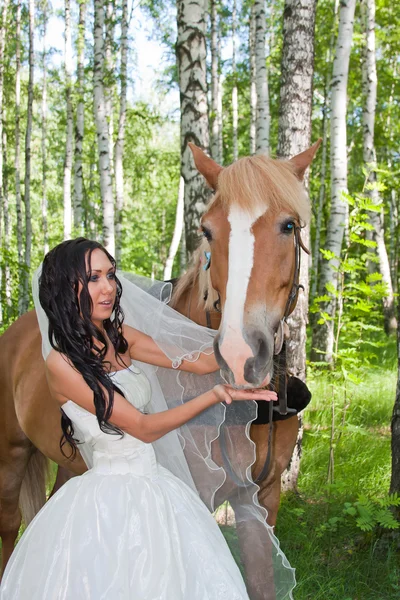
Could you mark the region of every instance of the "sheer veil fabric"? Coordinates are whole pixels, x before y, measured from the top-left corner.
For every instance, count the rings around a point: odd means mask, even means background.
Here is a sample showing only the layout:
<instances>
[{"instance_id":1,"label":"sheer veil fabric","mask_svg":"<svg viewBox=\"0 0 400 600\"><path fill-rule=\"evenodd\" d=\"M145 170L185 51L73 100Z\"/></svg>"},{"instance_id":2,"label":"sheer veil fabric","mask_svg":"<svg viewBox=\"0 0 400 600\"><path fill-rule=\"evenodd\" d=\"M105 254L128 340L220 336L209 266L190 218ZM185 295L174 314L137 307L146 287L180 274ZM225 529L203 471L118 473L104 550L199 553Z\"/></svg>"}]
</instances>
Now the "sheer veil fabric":
<instances>
[{"instance_id":1,"label":"sheer veil fabric","mask_svg":"<svg viewBox=\"0 0 400 600\"><path fill-rule=\"evenodd\" d=\"M153 443L157 461L194 490L212 512L227 498L235 512L236 529L240 538L242 561L246 563L246 570L239 564L250 588L257 591L257 599L262 598L275 598L269 591L274 581L276 600L293 600L292 591L295 585L294 571L281 549L272 528L266 524L267 512L257 501L258 486L252 481L251 467L255 460L255 446L249 435L251 422L257 417L257 404L253 401L242 401L226 406L221 403L205 411L182 427L169 433ZM152 395L148 410L153 413L167 410L203 393L222 381L218 372L207 375L197 375L177 370L183 360L196 361L201 353L211 354L216 331L197 325L168 306L171 285L117 272L123 290L121 302L126 324L150 335L171 361L173 369L165 369L137 362L150 381ZM39 281L41 270L40 266L34 276L32 285L34 301L42 337L42 352L45 360L51 349L48 333L48 321L39 301ZM93 464L90 449L83 444L78 448L89 469ZM223 459L220 441L224 439Z\"/></svg>"}]
</instances>

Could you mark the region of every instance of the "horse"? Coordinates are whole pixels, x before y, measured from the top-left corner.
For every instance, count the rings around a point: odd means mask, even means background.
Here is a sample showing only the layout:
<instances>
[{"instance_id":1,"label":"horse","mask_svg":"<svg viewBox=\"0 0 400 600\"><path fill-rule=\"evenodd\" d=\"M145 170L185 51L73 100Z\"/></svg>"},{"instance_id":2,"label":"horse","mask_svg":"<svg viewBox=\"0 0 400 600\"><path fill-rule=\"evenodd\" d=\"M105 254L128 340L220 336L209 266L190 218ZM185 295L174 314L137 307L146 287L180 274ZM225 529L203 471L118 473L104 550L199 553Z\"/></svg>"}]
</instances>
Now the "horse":
<instances>
[{"instance_id":1,"label":"horse","mask_svg":"<svg viewBox=\"0 0 400 600\"><path fill-rule=\"evenodd\" d=\"M298 268L296 249L300 224L309 217L309 202L301 181L318 148L319 142L289 161L274 160L261 155L241 159L224 169L196 147L191 145L196 167L215 192L201 221L202 240L195 254L191 269L178 281L170 304L178 311L203 325L209 325L218 330L214 345L215 353L225 380L232 385L244 388L268 384L273 377L274 350L288 312L293 310L298 290ZM73 461L61 454L59 443L61 435L59 408L49 394L41 351L41 338L35 311L30 311L18 319L0 338L0 396L2 418L0 425L0 536L2 540L2 568L11 556L21 522L21 512L27 524L45 503L45 485L47 458L60 465L52 494L73 474L80 475L86 471L86 466L79 452ZM279 504L281 475L288 465L297 439L298 418L289 414L289 418L275 422L273 438L269 435L270 424L252 424L250 434L256 446L256 460L251 470L255 479L263 469L270 445L268 472L259 484L258 500L268 510L268 524L275 525ZM219 492L218 503L229 497L229 481ZM221 463L223 456L214 456L215 461ZM266 599L255 591L252 597ZM208 264L202 264L205 251ZM252 564L244 564L251 572ZM241 548L245 557L247 548Z\"/></svg>"}]
</instances>

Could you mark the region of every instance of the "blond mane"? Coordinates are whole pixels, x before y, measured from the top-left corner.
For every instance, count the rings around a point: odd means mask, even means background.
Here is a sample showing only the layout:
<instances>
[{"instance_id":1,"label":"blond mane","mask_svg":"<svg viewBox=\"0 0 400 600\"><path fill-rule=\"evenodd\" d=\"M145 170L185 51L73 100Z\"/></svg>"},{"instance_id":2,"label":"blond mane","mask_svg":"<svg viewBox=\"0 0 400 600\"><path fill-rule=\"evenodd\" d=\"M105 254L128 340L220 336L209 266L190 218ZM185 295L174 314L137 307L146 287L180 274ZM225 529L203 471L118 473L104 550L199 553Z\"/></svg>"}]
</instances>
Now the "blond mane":
<instances>
[{"instance_id":1,"label":"blond mane","mask_svg":"<svg viewBox=\"0 0 400 600\"><path fill-rule=\"evenodd\" d=\"M275 160L263 155L256 155L249 157L244 157L222 170L218 178L218 189L216 194L210 201L207 207L207 212L217 199L228 213L230 207L237 206L252 213L255 207L263 206L274 211L286 211L294 213L302 224L308 223L310 216L310 202L302 183L298 180L293 163L287 160ZM210 247L206 239L202 239L194 254L188 270L179 280L173 294L172 305L176 305L186 290L198 281L199 290L198 299L198 307L202 306L206 310L212 310L218 295L211 285L210 270L204 271L200 263L205 251L209 251Z\"/></svg>"}]
</instances>

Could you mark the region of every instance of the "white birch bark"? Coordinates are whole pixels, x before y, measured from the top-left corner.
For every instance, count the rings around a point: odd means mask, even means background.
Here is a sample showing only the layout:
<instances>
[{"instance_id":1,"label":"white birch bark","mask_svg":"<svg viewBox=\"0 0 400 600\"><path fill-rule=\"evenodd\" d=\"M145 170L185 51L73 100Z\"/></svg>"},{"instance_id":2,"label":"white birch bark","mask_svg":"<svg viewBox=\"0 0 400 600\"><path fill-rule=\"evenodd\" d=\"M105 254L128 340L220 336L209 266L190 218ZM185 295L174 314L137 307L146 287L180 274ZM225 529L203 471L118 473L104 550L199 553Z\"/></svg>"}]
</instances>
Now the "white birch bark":
<instances>
[{"instance_id":1,"label":"white birch bark","mask_svg":"<svg viewBox=\"0 0 400 600\"><path fill-rule=\"evenodd\" d=\"M24 190L25 222L25 249L24 258L25 268L23 271L23 284L22 309L24 313L28 310L29 300L30 277L31 257L32 235L31 209L30 198L31 162L31 144L33 113L34 70L34 19L35 9L34 0L29 0L28 6L29 8L29 68L28 91L27 120L25 140L25 167Z\"/></svg>"},{"instance_id":2,"label":"white birch bark","mask_svg":"<svg viewBox=\"0 0 400 600\"><path fill-rule=\"evenodd\" d=\"M11 248L11 239L12 231L9 207L8 184L8 178L5 176L3 180L3 199L4 239L4 248L7 256ZM7 257L6 259L4 265L2 276L2 280L4 288L4 297L5 303L2 309L4 309L0 320L5 320L6 318L8 323L11 313L12 302L11 287L11 269ZM2 137L3 141L2 146L4 164L7 164L7 137L6 130L3 128Z\"/></svg>"},{"instance_id":3,"label":"white birch bark","mask_svg":"<svg viewBox=\"0 0 400 600\"><path fill-rule=\"evenodd\" d=\"M232 98L232 105L233 143L233 159L235 162L238 158L238 95L237 80L236 57L236 38L237 16L237 11L236 0L233 0L232 19L232 75L233 79Z\"/></svg>"},{"instance_id":4,"label":"white birch bark","mask_svg":"<svg viewBox=\"0 0 400 600\"><path fill-rule=\"evenodd\" d=\"M19 272L18 299L18 314L20 315L24 312L23 305L23 293L24 289L23 272L23 263L24 259L23 252L23 221L22 208L21 187L20 164L20 113L21 69L21 0L18 0L16 10L16 64L15 87L15 157L14 161L15 173L16 207L17 233L17 245Z\"/></svg>"},{"instance_id":5,"label":"white birch bark","mask_svg":"<svg viewBox=\"0 0 400 600\"><path fill-rule=\"evenodd\" d=\"M79 18L77 44L77 102L76 111L75 134L74 167L74 200L73 204L74 222L74 228L78 234L82 234L83 224L83 209L84 195L83 172L83 148L84 126L84 58L85 36L86 4L86 0L79 0Z\"/></svg>"},{"instance_id":6,"label":"white birch bark","mask_svg":"<svg viewBox=\"0 0 400 600\"><path fill-rule=\"evenodd\" d=\"M109 148L111 178L114 179L114 143L113 145L114 129L113 96L115 80L114 75L115 64L114 55L114 37L115 29L114 6L114 0L106 0L105 40L105 68L104 77L105 105L106 115L108 126Z\"/></svg>"},{"instance_id":7,"label":"white birch bark","mask_svg":"<svg viewBox=\"0 0 400 600\"><path fill-rule=\"evenodd\" d=\"M367 192L371 199L373 204L381 205L381 200L376 186L377 180L376 168L377 169L374 139L375 117L377 90L376 52L375 47L375 0L362 0L362 12L365 35L364 59L362 68L364 101L363 110L363 160L369 172L368 181L371 187ZM378 212L371 211L369 215L370 221L374 228L374 236L377 246L377 252L379 259L380 272L382 276L382 281L387 285L387 295L383 300L383 305L385 321L385 330L389 333L394 333L397 328L395 316L393 287L388 256L384 238L383 209Z\"/></svg>"},{"instance_id":8,"label":"white birch bark","mask_svg":"<svg viewBox=\"0 0 400 600\"><path fill-rule=\"evenodd\" d=\"M331 283L336 291L338 285L337 272L346 224L347 204L343 198L343 193L347 193L347 144L346 125L347 87L349 63L352 42L355 5L355 0L342 0L340 5L338 34L331 86L331 127L330 131L331 149L331 210L327 230L325 249L333 253L335 257L329 261L324 259L321 264L321 289L326 293L326 285ZM333 320L336 308L336 301L334 295L330 294L331 300L321 308L332 318L319 327L312 344L322 353L317 353L317 358L331 363L334 343L334 335Z\"/></svg>"},{"instance_id":9,"label":"white birch bark","mask_svg":"<svg viewBox=\"0 0 400 600\"><path fill-rule=\"evenodd\" d=\"M198 226L209 196L204 180L195 167L188 142L192 142L208 152L209 146L206 67L206 27L207 5L206 0L177 0L177 15L178 33L176 49L177 55L179 77L181 112L181 173L185 182L185 227L187 252L190 257L196 246Z\"/></svg>"},{"instance_id":10,"label":"white birch bark","mask_svg":"<svg viewBox=\"0 0 400 600\"><path fill-rule=\"evenodd\" d=\"M216 162L220 164L221 158L219 151L219 124L218 113L219 79L219 62L218 43L217 0L211 0L210 10L211 26L211 155Z\"/></svg>"},{"instance_id":11,"label":"white birch bark","mask_svg":"<svg viewBox=\"0 0 400 600\"><path fill-rule=\"evenodd\" d=\"M104 85L105 67L105 46L103 34L104 26L104 2L101 0L94 0L94 67L93 71L94 83L94 114L96 126L100 183L100 187L103 209L103 243L107 250L114 256L115 250L114 217L114 208L111 173L109 135L106 115Z\"/></svg>"},{"instance_id":12,"label":"white birch bark","mask_svg":"<svg viewBox=\"0 0 400 600\"><path fill-rule=\"evenodd\" d=\"M47 163L46 149L47 127L47 51L46 42L48 18L46 12L47 5L44 3L43 12L43 43L42 66L42 104L41 108L42 130L41 141L42 163L42 200L41 204L42 216L43 244L44 255L49 251L48 230L48 223L47 214L48 210L47 191Z\"/></svg>"},{"instance_id":13,"label":"white birch bark","mask_svg":"<svg viewBox=\"0 0 400 600\"><path fill-rule=\"evenodd\" d=\"M115 177L116 199L116 258L118 264L121 258L122 238L122 217L124 202L124 184L123 157L125 133L127 98L127 74L128 52L128 4L127 0L122 0L121 42L120 44L121 54L120 79L120 103L118 129L118 133L115 148Z\"/></svg>"},{"instance_id":14,"label":"white birch bark","mask_svg":"<svg viewBox=\"0 0 400 600\"><path fill-rule=\"evenodd\" d=\"M313 279L311 291L311 299L315 298L317 294L320 257L320 241L323 211L326 195L327 150L329 120L328 115L330 108L330 89L331 81L330 68L334 46L337 16L339 4L339 0L335 0L334 9L334 18L332 30L326 58L327 70L324 83L324 102L322 110L323 114L322 151L320 179L318 202L316 209L315 226L315 235L314 246L312 255L313 275Z\"/></svg>"},{"instance_id":15,"label":"white birch bark","mask_svg":"<svg viewBox=\"0 0 400 600\"><path fill-rule=\"evenodd\" d=\"M250 154L252 155L256 153L256 126L257 104L256 77L256 68L255 45L255 19L254 4L252 4L249 22L249 47L250 69Z\"/></svg>"},{"instance_id":16,"label":"white birch bark","mask_svg":"<svg viewBox=\"0 0 400 600\"><path fill-rule=\"evenodd\" d=\"M268 154L269 150L270 119L269 102L268 77L266 63L266 23L265 0L255 0L254 4L255 20L255 42L256 64L256 81L257 103L256 136L256 152Z\"/></svg>"},{"instance_id":17,"label":"white birch bark","mask_svg":"<svg viewBox=\"0 0 400 600\"><path fill-rule=\"evenodd\" d=\"M220 59L219 57L218 69L219 67L218 88L217 108L218 130L218 150L220 162L218 163L222 165L224 160L223 145L223 101L222 103L223 95L223 78L221 71ZM220 21L220 26L218 29L218 56L221 57L221 30L220 32L221 24L221 18Z\"/></svg>"},{"instance_id":18,"label":"white birch bark","mask_svg":"<svg viewBox=\"0 0 400 600\"><path fill-rule=\"evenodd\" d=\"M179 247L180 241L182 237L184 217L184 182L183 177L180 177L178 193L178 197L175 220L175 225L172 239L165 265L163 277L164 281L171 279L173 265L175 257Z\"/></svg>"},{"instance_id":19,"label":"white birch bark","mask_svg":"<svg viewBox=\"0 0 400 600\"><path fill-rule=\"evenodd\" d=\"M66 105L66 141L64 167L63 202L64 216L64 239L70 239L72 230L72 206L71 191L72 169L73 139L73 121L71 91L72 80L72 47L71 34L70 11L70 0L65 0L65 30L64 34L65 38L65 83Z\"/></svg>"},{"instance_id":20,"label":"white birch bark","mask_svg":"<svg viewBox=\"0 0 400 600\"><path fill-rule=\"evenodd\" d=\"M286 158L292 157L310 147L311 135L312 87L314 67L314 36L316 0L285 0L284 9L280 104L280 111L278 135L278 156ZM304 288L304 292L300 291L296 308L288 320L290 331L290 339L287 344L287 367L290 372L304 381L306 377L306 328L308 321L308 304L309 270L308 262L303 253L299 282ZM296 490L302 449L302 419L300 418L298 440L289 467L282 477L283 489ZM302 241L309 248L310 235L308 226L302 229ZM308 178L304 183L308 187Z\"/></svg>"},{"instance_id":21,"label":"white birch bark","mask_svg":"<svg viewBox=\"0 0 400 600\"><path fill-rule=\"evenodd\" d=\"M3 121L4 118L3 101L4 73L4 60L5 40L9 0L4 0L1 14L0 37L0 233L1 231L1 223L3 215L3 204L4 200L3 195ZM0 322L2 322L2 317L0 313ZM0 234L0 242L1 240L1 232Z\"/></svg>"}]
</instances>

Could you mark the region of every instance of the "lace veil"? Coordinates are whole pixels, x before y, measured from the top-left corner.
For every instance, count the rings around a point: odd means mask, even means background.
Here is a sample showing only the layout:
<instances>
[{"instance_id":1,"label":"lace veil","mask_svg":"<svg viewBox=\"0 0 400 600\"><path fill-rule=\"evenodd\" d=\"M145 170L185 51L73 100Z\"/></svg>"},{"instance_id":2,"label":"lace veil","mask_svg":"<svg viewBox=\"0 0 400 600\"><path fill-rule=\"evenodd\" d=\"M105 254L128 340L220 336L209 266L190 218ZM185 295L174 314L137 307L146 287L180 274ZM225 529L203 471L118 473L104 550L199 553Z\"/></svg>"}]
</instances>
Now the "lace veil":
<instances>
[{"instance_id":1,"label":"lace veil","mask_svg":"<svg viewBox=\"0 0 400 600\"><path fill-rule=\"evenodd\" d=\"M228 406L221 403L205 411L182 427L162 437L153 444L159 462L197 492L211 511L228 499L234 511L238 541L232 536L231 549L245 577L251 600L290 600L295 583L294 571L281 550L272 528L266 524L267 511L257 501L258 486L252 480L251 467L255 460L255 446L249 435L251 422L257 417L257 404L253 401L237 401ZM196 361L201 353L211 353L215 331L197 325L168 306L171 285L160 282L156 284L145 278L118 272L123 289L121 304L125 317L125 323L151 336L171 361L173 369L165 369L142 363L137 363L150 380L152 392L149 412L160 412L176 406L205 392L221 381L218 371L204 376L178 370L182 360ZM33 296L42 338L42 352L45 360L51 349L48 333L48 320L40 304L38 291L41 266L33 277ZM84 443L78 447L88 467L93 464L90 449Z\"/></svg>"}]
</instances>

